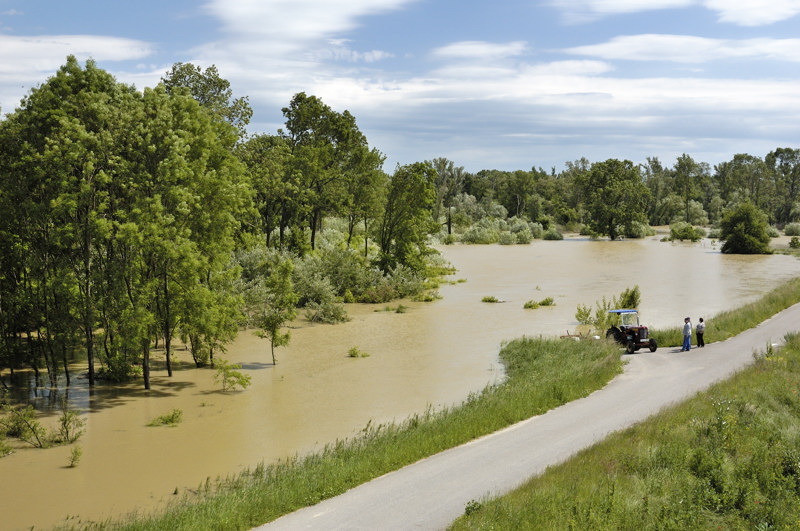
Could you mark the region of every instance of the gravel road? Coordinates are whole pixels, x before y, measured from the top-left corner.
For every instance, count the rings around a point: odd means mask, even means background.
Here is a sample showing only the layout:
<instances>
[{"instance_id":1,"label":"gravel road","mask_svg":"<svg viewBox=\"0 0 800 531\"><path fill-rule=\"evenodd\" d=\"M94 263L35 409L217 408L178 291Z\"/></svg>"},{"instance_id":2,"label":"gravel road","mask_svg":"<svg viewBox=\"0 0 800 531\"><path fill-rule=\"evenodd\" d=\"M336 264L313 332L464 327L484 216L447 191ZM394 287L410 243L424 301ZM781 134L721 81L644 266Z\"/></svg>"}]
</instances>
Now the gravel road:
<instances>
[{"instance_id":1,"label":"gravel road","mask_svg":"<svg viewBox=\"0 0 800 531\"><path fill-rule=\"evenodd\" d=\"M590 395L466 444L438 454L378 478L335 497L283 517L256 529L267 531L312 529L323 530L435 530L445 528L464 511L467 502L507 492L553 465L561 462L612 433L642 421L665 407L688 398L752 363L754 351L764 351L768 344L780 345L787 332L800 330L800 303L776 315L754 328L726 341L710 343L704 348L681 353L679 348L660 348L654 353L644 350L626 357L628 362L623 373L604 388ZM707 331L707 341L714 341Z\"/></svg>"}]
</instances>

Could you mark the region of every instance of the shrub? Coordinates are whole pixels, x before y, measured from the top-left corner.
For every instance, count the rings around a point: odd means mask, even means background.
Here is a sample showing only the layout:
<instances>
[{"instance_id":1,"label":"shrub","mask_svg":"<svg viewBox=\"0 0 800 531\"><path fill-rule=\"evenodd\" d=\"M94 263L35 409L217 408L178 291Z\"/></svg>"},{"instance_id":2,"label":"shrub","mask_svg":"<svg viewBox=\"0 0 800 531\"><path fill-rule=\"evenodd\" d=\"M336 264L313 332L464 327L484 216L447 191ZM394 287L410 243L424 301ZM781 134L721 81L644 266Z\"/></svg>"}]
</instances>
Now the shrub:
<instances>
[{"instance_id":1,"label":"shrub","mask_svg":"<svg viewBox=\"0 0 800 531\"><path fill-rule=\"evenodd\" d=\"M546 240L563 240L563 235L559 231L554 228L551 228L544 232L543 239Z\"/></svg>"},{"instance_id":2,"label":"shrub","mask_svg":"<svg viewBox=\"0 0 800 531\"><path fill-rule=\"evenodd\" d=\"M799 236L793 236L790 241L789 243L789 247L793 249L797 249L800 248L800 238L797 237Z\"/></svg>"},{"instance_id":3,"label":"shrub","mask_svg":"<svg viewBox=\"0 0 800 531\"><path fill-rule=\"evenodd\" d=\"M351 348L350 348L348 352L348 357L355 358L360 358L369 357L369 354L362 351L356 347L355 346Z\"/></svg>"},{"instance_id":4,"label":"shrub","mask_svg":"<svg viewBox=\"0 0 800 531\"><path fill-rule=\"evenodd\" d=\"M641 239L652 235L656 233L648 224L636 221L635 221L625 230L625 236L629 238Z\"/></svg>"},{"instance_id":5,"label":"shrub","mask_svg":"<svg viewBox=\"0 0 800 531\"><path fill-rule=\"evenodd\" d=\"M778 229L776 227L772 226L768 226L767 229L767 234L768 234L770 238L776 238L780 237L780 233Z\"/></svg>"},{"instance_id":6,"label":"shrub","mask_svg":"<svg viewBox=\"0 0 800 531\"><path fill-rule=\"evenodd\" d=\"M536 309L541 305L537 302L533 300L529 300L524 304L523 308L526 309Z\"/></svg>"},{"instance_id":7,"label":"shrub","mask_svg":"<svg viewBox=\"0 0 800 531\"><path fill-rule=\"evenodd\" d=\"M148 423L148 426L175 426L182 421L182 416L183 414L181 409L173 409L172 411L164 415L157 417Z\"/></svg>"},{"instance_id":8,"label":"shrub","mask_svg":"<svg viewBox=\"0 0 800 531\"><path fill-rule=\"evenodd\" d=\"M73 468L77 465L80 460L82 456L83 451L81 447L76 445L71 450L70 455L68 461L68 467Z\"/></svg>"},{"instance_id":9,"label":"shrub","mask_svg":"<svg viewBox=\"0 0 800 531\"><path fill-rule=\"evenodd\" d=\"M787 236L800 236L800 223L796 222L787 224L784 228L784 234Z\"/></svg>"},{"instance_id":10,"label":"shrub","mask_svg":"<svg viewBox=\"0 0 800 531\"><path fill-rule=\"evenodd\" d=\"M513 245L517 243L516 235L510 232L506 231L499 234L498 243L501 245Z\"/></svg>"},{"instance_id":11,"label":"shrub","mask_svg":"<svg viewBox=\"0 0 800 531\"><path fill-rule=\"evenodd\" d=\"M684 221L679 221L670 225L670 239L682 241L687 240L694 242L698 241L703 237L703 233L696 229L690 224Z\"/></svg>"},{"instance_id":12,"label":"shrub","mask_svg":"<svg viewBox=\"0 0 800 531\"><path fill-rule=\"evenodd\" d=\"M496 303L500 302L498 298L494 296L485 296L482 298L482 302L489 303Z\"/></svg>"},{"instance_id":13,"label":"shrub","mask_svg":"<svg viewBox=\"0 0 800 531\"><path fill-rule=\"evenodd\" d=\"M215 381L222 383L222 391L234 390L237 386L243 389L249 386L251 382L251 377L240 372L241 364L232 364L226 360L219 360L216 364L216 368ZM181 419L179 415L178 421ZM174 412L179 410L174 410Z\"/></svg>"}]
</instances>

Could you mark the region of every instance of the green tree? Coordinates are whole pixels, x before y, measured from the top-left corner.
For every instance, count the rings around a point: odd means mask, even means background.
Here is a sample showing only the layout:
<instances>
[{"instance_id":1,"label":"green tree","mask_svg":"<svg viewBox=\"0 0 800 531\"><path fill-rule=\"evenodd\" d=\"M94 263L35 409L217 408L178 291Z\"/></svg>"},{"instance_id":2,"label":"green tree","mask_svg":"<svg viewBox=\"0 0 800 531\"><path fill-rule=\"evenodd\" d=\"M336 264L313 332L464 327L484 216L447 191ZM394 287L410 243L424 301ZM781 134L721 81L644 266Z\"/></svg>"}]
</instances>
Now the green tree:
<instances>
[{"instance_id":1,"label":"green tree","mask_svg":"<svg viewBox=\"0 0 800 531\"><path fill-rule=\"evenodd\" d=\"M724 241L722 248L722 253L733 254L768 254L770 237L767 232L768 224L766 215L757 208L753 203L746 201L731 209L723 215L720 226L721 230L720 239Z\"/></svg>"},{"instance_id":2,"label":"green tree","mask_svg":"<svg viewBox=\"0 0 800 531\"><path fill-rule=\"evenodd\" d=\"M784 148L779 148L766 155L765 162L772 172L775 182L776 195L779 199L775 216L776 222L783 224L799 220L800 216L800 173L800 149Z\"/></svg>"},{"instance_id":3,"label":"green tree","mask_svg":"<svg viewBox=\"0 0 800 531\"><path fill-rule=\"evenodd\" d=\"M399 264L409 267L415 271L420 271L423 267L422 255L426 249L425 243L428 236L438 230L438 225L432 216L432 210L435 200L435 185L436 171L429 162L419 162L408 165L398 166L390 179L385 208L379 235L380 256L379 261L382 270L388 271Z\"/></svg>"},{"instance_id":4,"label":"green tree","mask_svg":"<svg viewBox=\"0 0 800 531\"><path fill-rule=\"evenodd\" d=\"M579 180L585 200L585 206L589 216L588 226L595 234L608 235L611 240L615 240L633 226L634 222L647 223L645 212L649 199L649 191L642 181L638 168L630 161L613 159L609 160L592 164L590 171Z\"/></svg>"},{"instance_id":5,"label":"green tree","mask_svg":"<svg viewBox=\"0 0 800 531\"><path fill-rule=\"evenodd\" d=\"M683 221L691 223L690 214L690 202L698 197L699 191L707 183L709 170L707 164L695 162L693 158L684 153L678 158L672 171L673 177L673 191L682 201L684 209L684 217ZM677 221L673 219L669 221Z\"/></svg>"},{"instance_id":6,"label":"green tree","mask_svg":"<svg viewBox=\"0 0 800 531\"><path fill-rule=\"evenodd\" d=\"M361 172L368 172L380 169L384 158L376 153L370 156L366 138L358 129L354 116L345 110L341 113L334 111L319 98L301 93L295 94L288 107L281 109L286 118L285 131L279 129L279 135L286 139L291 151L292 172L300 176L304 193L305 205L301 212L306 216L312 250L316 247L316 235L325 216L331 214L344 215L348 198L348 187L351 181L348 177Z\"/></svg>"},{"instance_id":7,"label":"green tree","mask_svg":"<svg viewBox=\"0 0 800 531\"><path fill-rule=\"evenodd\" d=\"M256 333L261 339L269 339L273 364L276 364L275 348L287 345L290 339L290 331L281 331L288 322L296 317L296 308L299 298L294 289L292 278L294 267L291 258L283 253L271 252L264 248L258 247L240 256L240 263L244 264L243 278L246 283L244 289L249 323L258 329Z\"/></svg>"},{"instance_id":8,"label":"green tree","mask_svg":"<svg viewBox=\"0 0 800 531\"><path fill-rule=\"evenodd\" d=\"M215 65L211 65L203 71L200 67L192 64L178 62L160 79L169 94L186 91L204 107L236 128L240 138L244 138L246 134L246 127L252 117L253 112L247 97L233 98L233 92L228 81L221 77Z\"/></svg>"}]
</instances>

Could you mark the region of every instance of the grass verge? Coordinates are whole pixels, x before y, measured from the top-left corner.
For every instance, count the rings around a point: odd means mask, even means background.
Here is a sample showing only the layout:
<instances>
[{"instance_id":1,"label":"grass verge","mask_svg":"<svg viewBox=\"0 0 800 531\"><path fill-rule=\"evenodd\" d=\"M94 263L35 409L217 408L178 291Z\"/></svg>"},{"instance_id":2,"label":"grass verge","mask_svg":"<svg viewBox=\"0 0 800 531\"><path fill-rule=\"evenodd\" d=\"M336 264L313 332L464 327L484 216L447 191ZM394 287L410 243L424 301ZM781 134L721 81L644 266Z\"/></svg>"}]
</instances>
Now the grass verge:
<instances>
[{"instance_id":1,"label":"grass verge","mask_svg":"<svg viewBox=\"0 0 800 531\"><path fill-rule=\"evenodd\" d=\"M605 341L581 342L541 338L521 338L509 342L501 349L501 357L506 367L506 381L470 396L461 406L415 415L400 424L368 425L358 437L329 444L318 453L259 467L236 476L201 485L197 494L186 496L158 514L129 516L123 520L83 524L83 528L141 530L248 529L340 493L385 473L548 410L600 388L622 371L622 364L618 347Z\"/></svg>"},{"instance_id":2,"label":"grass verge","mask_svg":"<svg viewBox=\"0 0 800 531\"><path fill-rule=\"evenodd\" d=\"M792 333L779 353L770 350L757 357L755 365L689 400L627 430L615 434L563 464L553 468L508 495L489 501L471 501L465 514L450 529L643 529L800 529L800 336Z\"/></svg>"}]
</instances>

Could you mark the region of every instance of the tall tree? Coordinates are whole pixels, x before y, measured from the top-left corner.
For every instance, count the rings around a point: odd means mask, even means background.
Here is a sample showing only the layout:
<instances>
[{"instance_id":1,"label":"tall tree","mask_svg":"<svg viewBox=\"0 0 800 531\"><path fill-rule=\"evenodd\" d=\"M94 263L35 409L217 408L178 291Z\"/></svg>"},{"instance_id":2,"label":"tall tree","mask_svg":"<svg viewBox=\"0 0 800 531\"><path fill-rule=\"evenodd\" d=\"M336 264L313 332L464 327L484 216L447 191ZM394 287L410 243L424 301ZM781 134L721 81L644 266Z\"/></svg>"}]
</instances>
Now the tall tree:
<instances>
[{"instance_id":1,"label":"tall tree","mask_svg":"<svg viewBox=\"0 0 800 531\"><path fill-rule=\"evenodd\" d=\"M722 248L722 253L733 254L769 254L769 236L767 232L768 225L766 215L762 212L751 202L746 201L739 204L725 213L720 224L721 230L720 239L724 241Z\"/></svg>"},{"instance_id":2,"label":"tall tree","mask_svg":"<svg viewBox=\"0 0 800 531\"><path fill-rule=\"evenodd\" d=\"M765 161L771 170L775 180L776 195L779 200L775 217L778 223L785 223L797 221L800 217L800 149L784 148L778 148L767 155Z\"/></svg>"},{"instance_id":3,"label":"tall tree","mask_svg":"<svg viewBox=\"0 0 800 531\"><path fill-rule=\"evenodd\" d=\"M436 171L429 162L419 162L408 165L398 166L390 179L384 212L379 234L380 256L380 266L385 272L400 264L418 271L424 266L421 257L426 248L425 242L429 234L438 230L438 225L432 216L432 210L435 200L435 185Z\"/></svg>"},{"instance_id":4,"label":"tall tree","mask_svg":"<svg viewBox=\"0 0 800 531\"><path fill-rule=\"evenodd\" d=\"M586 208L590 216L588 225L595 234L608 235L611 240L615 240L631 227L634 222L646 222L645 210L649 200L649 191L642 181L639 169L627 160L609 159L605 161L592 164L590 171L579 180L586 202Z\"/></svg>"},{"instance_id":5,"label":"tall tree","mask_svg":"<svg viewBox=\"0 0 800 531\"><path fill-rule=\"evenodd\" d=\"M324 215L343 213L347 200L348 173L360 170L369 150L366 139L357 126L354 116L345 110L341 113L334 111L320 99L302 92L295 95L288 106L282 109L286 122L286 130L279 131L280 135L287 139L291 149L293 169L302 176L304 190L308 201L307 214L311 248L316 248L316 232L320 229ZM371 170L379 169L384 159L372 157L379 165Z\"/></svg>"},{"instance_id":6,"label":"tall tree","mask_svg":"<svg viewBox=\"0 0 800 531\"><path fill-rule=\"evenodd\" d=\"M247 97L234 98L229 81L221 77L215 65L211 65L204 70L195 64L178 62L174 64L161 80L168 93L172 94L181 91L186 91L204 107L236 128L241 139L246 136L246 128L252 116L253 112Z\"/></svg>"}]
</instances>

